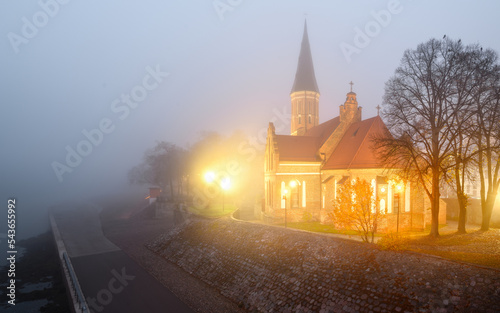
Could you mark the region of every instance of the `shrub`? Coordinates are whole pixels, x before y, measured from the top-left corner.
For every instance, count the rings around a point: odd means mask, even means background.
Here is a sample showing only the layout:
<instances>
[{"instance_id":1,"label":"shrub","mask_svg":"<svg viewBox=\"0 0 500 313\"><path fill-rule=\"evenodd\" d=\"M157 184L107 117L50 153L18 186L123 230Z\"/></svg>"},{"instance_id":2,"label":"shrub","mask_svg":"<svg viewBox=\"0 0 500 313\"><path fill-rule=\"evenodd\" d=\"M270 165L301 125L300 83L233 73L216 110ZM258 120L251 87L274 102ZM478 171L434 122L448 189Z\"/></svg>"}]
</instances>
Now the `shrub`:
<instances>
[{"instance_id":1,"label":"shrub","mask_svg":"<svg viewBox=\"0 0 500 313\"><path fill-rule=\"evenodd\" d=\"M311 213L309 212L303 212L302 218L302 222L311 222L313 219L313 217Z\"/></svg>"},{"instance_id":2,"label":"shrub","mask_svg":"<svg viewBox=\"0 0 500 313\"><path fill-rule=\"evenodd\" d=\"M409 237L400 233L388 233L378 240L377 244L379 245L381 249L385 250L398 251L406 250L408 247L409 241Z\"/></svg>"}]
</instances>

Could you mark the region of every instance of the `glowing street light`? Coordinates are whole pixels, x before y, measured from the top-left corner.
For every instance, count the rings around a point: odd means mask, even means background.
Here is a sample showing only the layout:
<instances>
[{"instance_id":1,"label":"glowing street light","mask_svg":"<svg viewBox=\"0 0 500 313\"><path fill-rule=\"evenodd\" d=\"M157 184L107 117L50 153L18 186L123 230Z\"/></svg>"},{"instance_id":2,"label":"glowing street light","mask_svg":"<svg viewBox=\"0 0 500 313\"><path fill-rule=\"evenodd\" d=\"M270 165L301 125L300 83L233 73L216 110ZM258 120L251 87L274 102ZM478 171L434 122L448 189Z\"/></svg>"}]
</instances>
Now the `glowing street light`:
<instances>
[{"instance_id":1,"label":"glowing street light","mask_svg":"<svg viewBox=\"0 0 500 313\"><path fill-rule=\"evenodd\" d=\"M223 213L225 209L225 191L229 189L230 187L231 181L230 183L230 178L226 177L221 180L220 185L223 191Z\"/></svg>"},{"instance_id":2,"label":"glowing street light","mask_svg":"<svg viewBox=\"0 0 500 313\"><path fill-rule=\"evenodd\" d=\"M211 171L207 172L206 172L204 176L206 182L208 183L212 183L215 179L215 173Z\"/></svg>"},{"instance_id":3,"label":"glowing street light","mask_svg":"<svg viewBox=\"0 0 500 313\"><path fill-rule=\"evenodd\" d=\"M221 178L218 176L212 171L208 171L204 174L204 178L207 183L210 184L217 182L219 186L222 190L223 196L223 212L225 208L225 192L231 188L231 181L229 177L225 177Z\"/></svg>"}]
</instances>

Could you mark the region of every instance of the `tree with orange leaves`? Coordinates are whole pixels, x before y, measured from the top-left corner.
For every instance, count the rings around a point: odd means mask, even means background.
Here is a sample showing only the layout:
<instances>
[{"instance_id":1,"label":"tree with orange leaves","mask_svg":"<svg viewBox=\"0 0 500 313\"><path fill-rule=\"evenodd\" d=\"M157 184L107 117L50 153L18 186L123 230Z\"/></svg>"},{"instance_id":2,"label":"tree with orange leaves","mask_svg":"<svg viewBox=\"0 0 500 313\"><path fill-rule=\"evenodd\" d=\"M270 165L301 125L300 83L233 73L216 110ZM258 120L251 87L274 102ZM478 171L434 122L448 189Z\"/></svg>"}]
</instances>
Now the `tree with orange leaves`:
<instances>
[{"instance_id":1,"label":"tree with orange leaves","mask_svg":"<svg viewBox=\"0 0 500 313\"><path fill-rule=\"evenodd\" d=\"M363 241L373 243L377 227L377 222L379 215L379 211L373 188L366 180L355 179L346 181L340 187L337 192L337 197L333 201L333 209L331 217L337 227L345 229L355 229L361 233Z\"/></svg>"}]
</instances>

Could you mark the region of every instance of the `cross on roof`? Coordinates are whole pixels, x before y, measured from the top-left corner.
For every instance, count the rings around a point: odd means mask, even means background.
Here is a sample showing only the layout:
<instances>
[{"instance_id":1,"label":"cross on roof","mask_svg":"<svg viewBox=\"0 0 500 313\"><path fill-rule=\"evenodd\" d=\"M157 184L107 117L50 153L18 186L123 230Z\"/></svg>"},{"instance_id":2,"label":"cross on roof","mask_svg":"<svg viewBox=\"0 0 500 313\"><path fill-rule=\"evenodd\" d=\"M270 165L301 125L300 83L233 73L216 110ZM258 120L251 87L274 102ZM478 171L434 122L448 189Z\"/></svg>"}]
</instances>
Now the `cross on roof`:
<instances>
[{"instance_id":1,"label":"cross on roof","mask_svg":"<svg viewBox=\"0 0 500 313\"><path fill-rule=\"evenodd\" d=\"M377 115L379 116L379 112L381 107L379 106L381 105L377 105L376 107L377 111Z\"/></svg>"},{"instance_id":2,"label":"cross on roof","mask_svg":"<svg viewBox=\"0 0 500 313\"><path fill-rule=\"evenodd\" d=\"M350 90L351 93L352 91L352 87L354 83L351 81L349 84L351 85Z\"/></svg>"}]
</instances>

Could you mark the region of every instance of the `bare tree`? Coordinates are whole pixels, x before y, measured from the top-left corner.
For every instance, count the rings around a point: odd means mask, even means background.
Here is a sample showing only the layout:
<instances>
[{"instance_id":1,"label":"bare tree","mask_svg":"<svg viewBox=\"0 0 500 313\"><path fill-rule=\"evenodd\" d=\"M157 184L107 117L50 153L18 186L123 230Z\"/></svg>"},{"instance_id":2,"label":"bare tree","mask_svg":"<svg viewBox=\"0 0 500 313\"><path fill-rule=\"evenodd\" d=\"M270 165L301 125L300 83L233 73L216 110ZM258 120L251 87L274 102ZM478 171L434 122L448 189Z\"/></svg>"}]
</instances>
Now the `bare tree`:
<instances>
[{"instance_id":1,"label":"bare tree","mask_svg":"<svg viewBox=\"0 0 500 313\"><path fill-rule=\"evenodd\" d=\"M157 143L155 147L145 152L143 162L139 165L131 169L128 174L129 181L132 183L147 184L153 184L158 186L165 190L169 187L171 196L174 197L176 194L174 187L176 185L182 185L182 178L185 170L185 151L181 148L173 144L162 141Z\"/></svg>"},{"instance_id":2,"label":"bare tree","mask_svg":"<svg viewBox=\"0 0 500 313\"><path fill-rule=\"evenodd\" d=\"M454 41L445 38L441 40L432 39L421 44L414 50L405 51L400 66L396 69L395 74L386 84L384 98L384 108L382 114L393 137L387 136L375 139L375 146L388 166L401 169L400 177L420 182L431 203L431 236L438 236L440 189L440 183L443 177L452 165L452 147L456 134L450 124L458 124L460 119L459 113L468 105L469 90L458 90L456 81L464 74L464 67L460 65L460 55L464 50L460 41Z\"/></svg>"},{"instance_id":3,"label":"bare tree","mask_svg":"<svg viewBox=\"0 0 500 313\"><path fill-rule=\"evenodd\" d=\"M481 187L480 193L481 197L482 221L481 230L485 231L489 229L490 220L493 208L498 192L500 185L500 67L498 64L498 56L496 52L488 49L483 52L481 48L481 57L476 64L478 75L483 78L478 84L479 91L474 100L474 104L476 108L475 122L477 123L478 129L475 133L474 139L478 150L478 155L476 159L478 168Z\"/></svg>"},{"instance_id":4,"label":"bare tree","mask_svg":"<svg viewBox=\"0 0 500 313\"><path fill-rule=\"evenodd\" d=\"M459 206L459 215L457 233L466 233L466 224L467 210L469 202L469 197L466 192L465 189L466 182L474 179L473 170L473 159L477 152L476 146L474 145L472 136L468 136L464 133L459 133L454 139L452 143L452 149L451 153L453 166L449 171L449 177L447 179L448 184L455 190Z\"/></svg>"},{"instance_id":5,"label":"bare tree","mask_svg":"<svg viewBox=\"0 0 500 313\"><path fill-rule=\"evenodd\" d=\"M452 86L455 92L455 101L450 104L454 105L458 105L460 109L453 119L446 121L446 127L450 129L452 136L450 136L451 148L451 163L450 176L447 180L455 190L459 206L458 233L466 233L466 223L467 209L469 197L465 190L465 182L474 180L475 167L473 162L475 157L477 157L479 149L474 139L480 127L476 122L477 108L474 104L476 99L484 93L484 83L490 79L491 75L491 71L484 70L485 65L491 63L492 59L487 56L479 45L469 45L455 51L455 66L459 69L456 73Z\"/></svg>"},{"instance_id":6,"label":"bare tree","mask_svg":"<svg viewBox=\"0 0 500 313\"><path fill-rule=\"evenodd\" d=\"M356 179L352 181L348 180L339 188L337 197L333 202L333 209L331 217L336 226L348 229L355 229L362 233L362 237L363 241L373 243L375 234L377 229L377 223L379 215L379 210L377 207L377 202L374 196L373 187L365 180Z\"/></svg>"}]
</instances>

